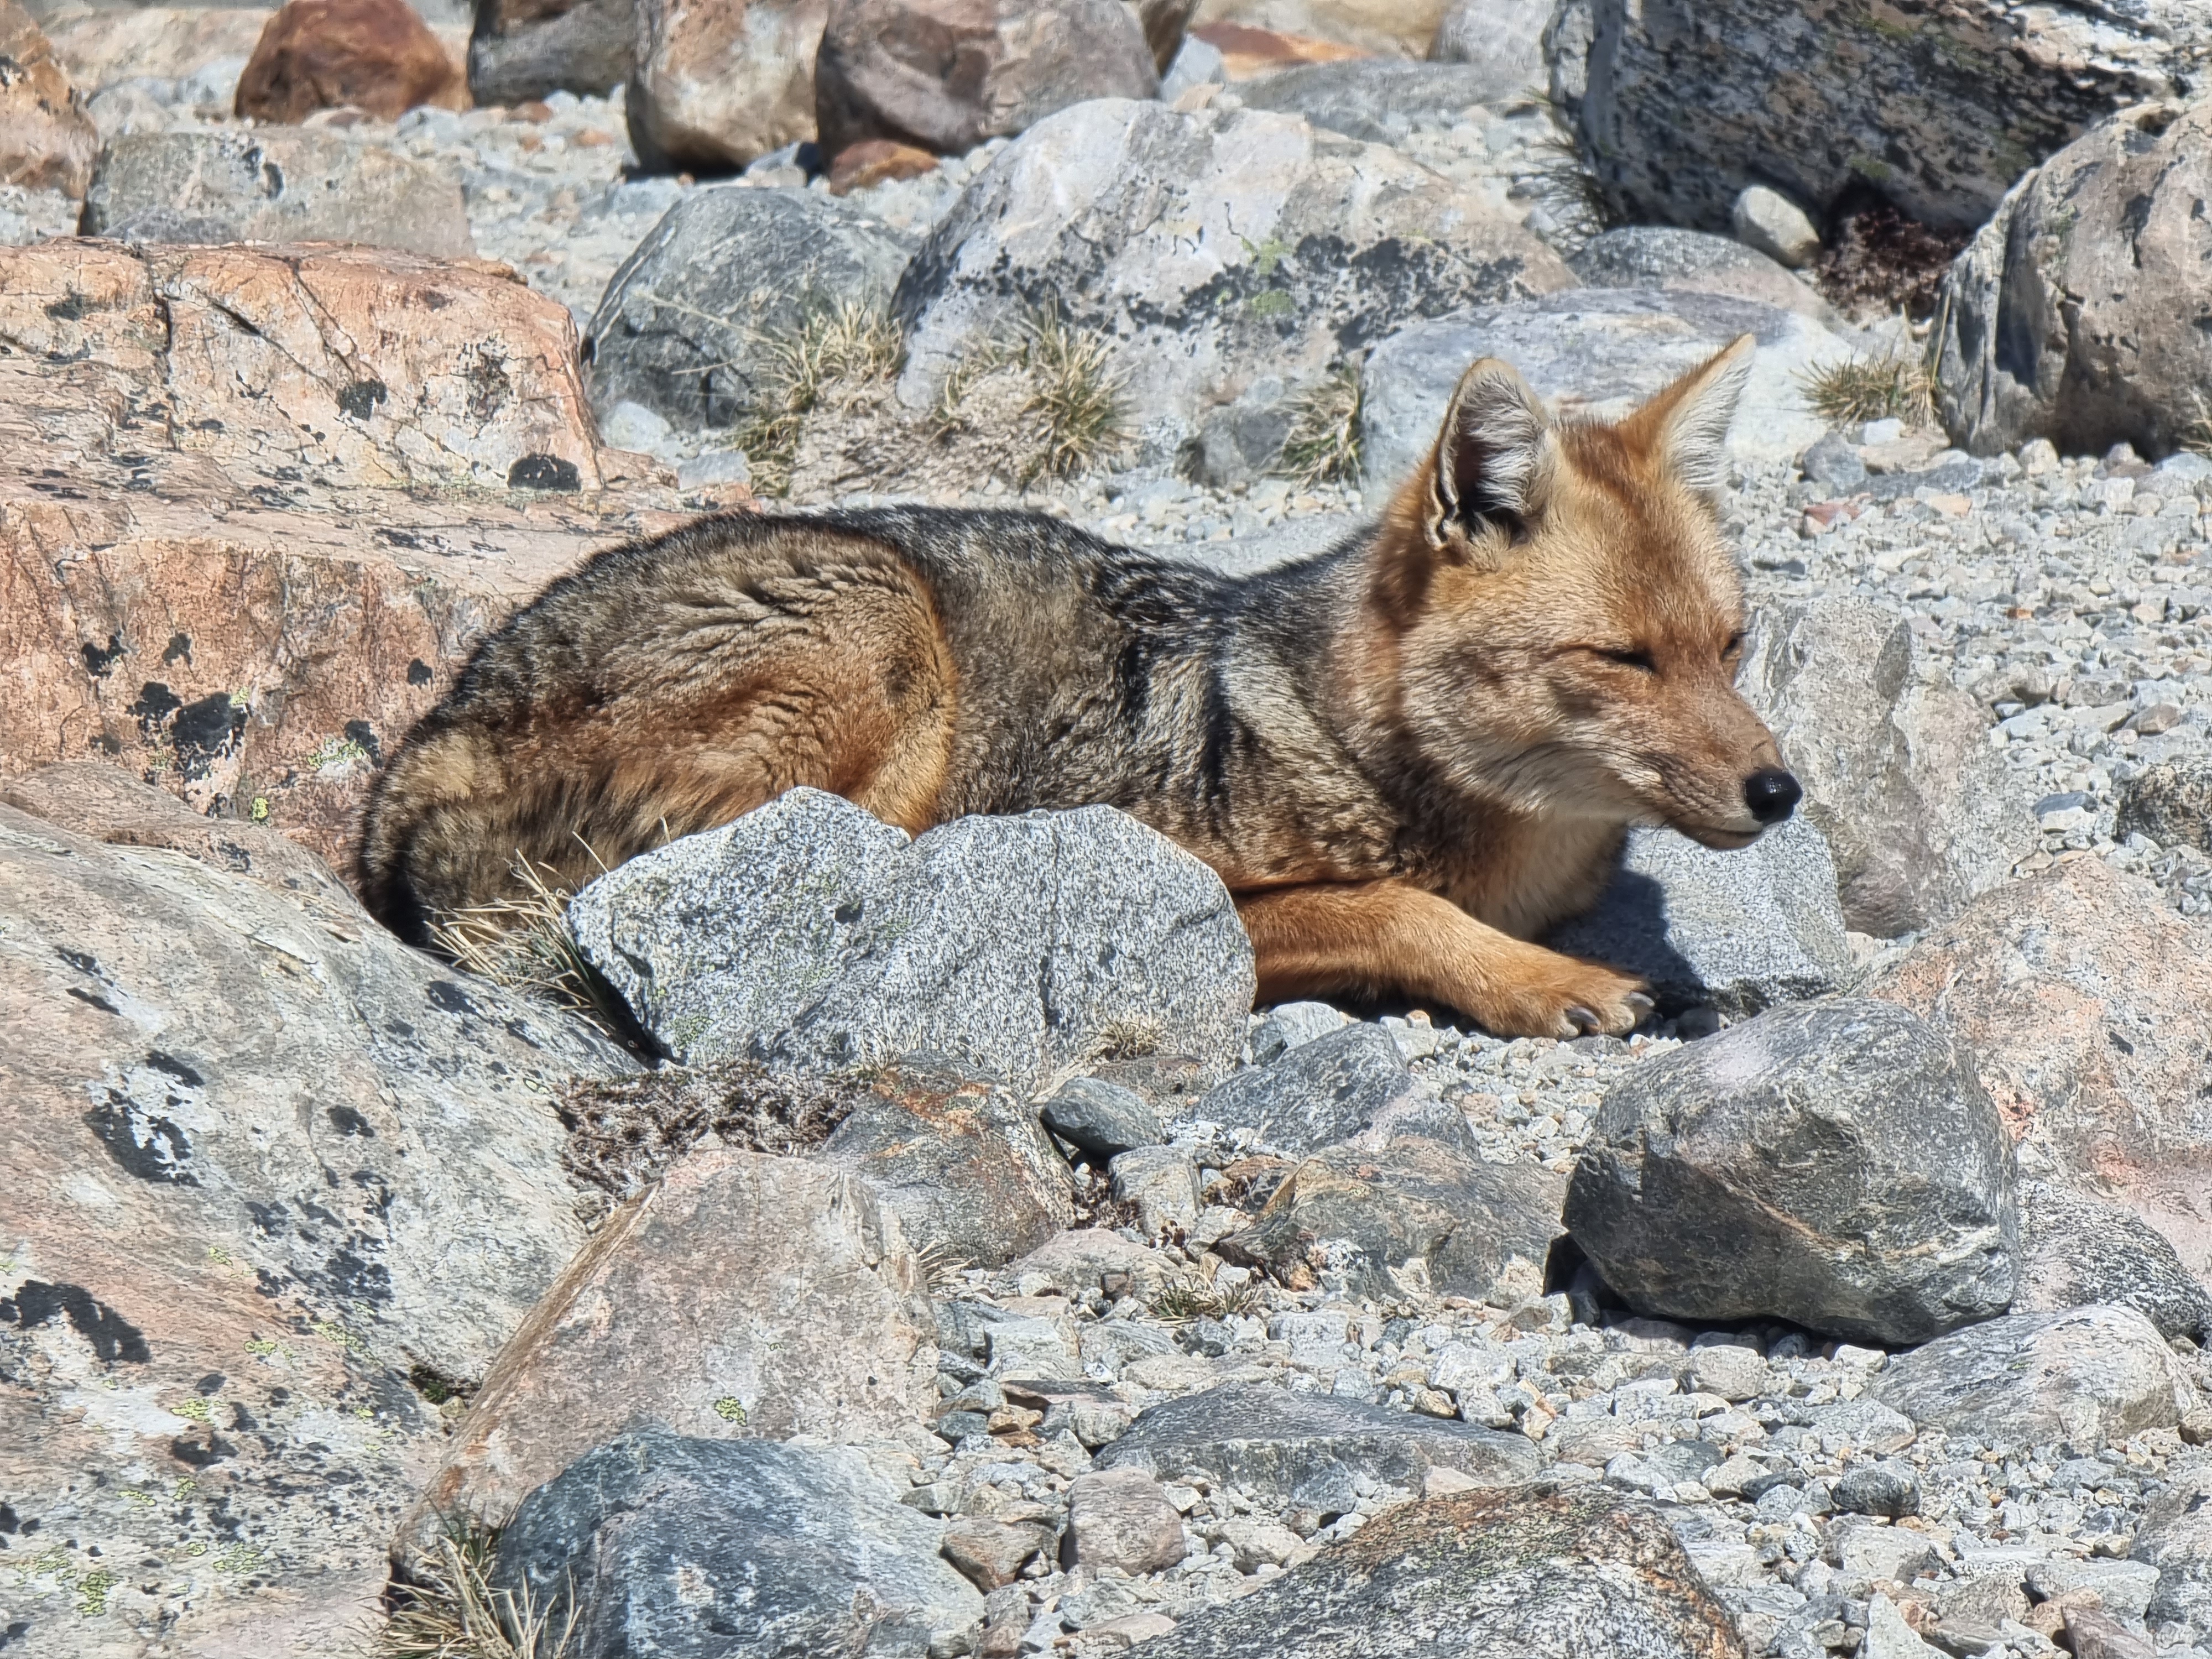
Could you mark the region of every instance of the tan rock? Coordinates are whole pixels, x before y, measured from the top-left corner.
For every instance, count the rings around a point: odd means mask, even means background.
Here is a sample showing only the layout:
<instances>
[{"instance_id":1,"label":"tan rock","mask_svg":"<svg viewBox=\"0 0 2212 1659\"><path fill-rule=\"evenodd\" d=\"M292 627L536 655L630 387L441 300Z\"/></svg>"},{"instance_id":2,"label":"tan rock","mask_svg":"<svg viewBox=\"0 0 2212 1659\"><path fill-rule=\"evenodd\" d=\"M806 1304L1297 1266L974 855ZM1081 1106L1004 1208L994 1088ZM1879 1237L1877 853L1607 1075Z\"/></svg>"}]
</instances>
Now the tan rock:
<instances>
[{"instance_id":1,"label":"tan rock","mask_svg":"<svg viewBox=\"0 0 2212 1659\"><path fill-rule=\"evenodd\" d=\"M447 1511L497 1518L580 1455L639 1420L693 1437L888 1438L921 1420L925 1397L933 1404L936 1346L922 1273L893 1215L858 1181L815 1161L718 1150L689 1155L649 1192L611 1216L500 1356L401 1537L418 1543Z\"/></svg>"},{"instance_id":2,"label":"tan rock","mask_svg":"<svg viewBox=\"0 0 2212 1659\"><path fill-rule=\"evenodd\" d=\"M927 150L884 139L867 139L847 147L836 155L829 172L830 193L841 196L889 180L919 177L934 170L939 163L937 156Z\"/></svg>"},{"instance_id":3,"label":"tan rock","mask_svg":"<svg viewBox=\"0 0 2212 1659\"><path fill-rule=\"evenodd\" d=\"M1350 60L1370 55L1361 48L1312 36L1283 33L1232 21L1219 21L1194 26L1188 33L1222 52L1224 70L1231 81L1240 81L1309 64Z\"/></svg>"},{"instance_id":4,"label":"tan rock","mask_svg":"<svg viewBox=\"0 0 2212 1659\"><path fill-rule=\"evenodd\" d=\"M459 65L406 0L290 0L269 20L240 79L234 104L237 115L270 123L297 124L318 110L350 106L388 121L421 104L461 109L469 104L465 77Z\"/></svg>"},{"instance_id":5,"label":"tan rock","mask_svg":"<svg viewBox=\"0 0 2212 1659\"><path fill-rule=\"evenodd\" d=\"M482 632L597 546L672 525L673 495L611 490L574 378L567 313L492 266L344 252L169 251L145 257L93 243L0 250L0 330L17 348L0 359L0 775L104 754L222 818L264 820L348 870L349 826L380 752L421 716ZM569 459L587 490L440 493L438 484L499 481L535 453ZM259 315L274 335L250 335L235 319ZM371 376L383 384L383 401L350 392Z\"/></svg>"},{"instance_id":6,"label":"tan rock","mask_svg":"<svg viewBox=\"0 0 2212 1659\"><path fill-rule=\"evenodd\" d=\"M1069 1486L1069 1525L1077 1564L1097 1570L1112 1568L1133 1576L1161 1571L1183 1559L1185 1549L1182 1518L1155 1480L1139 1469L1124 1468L1080 1474Z\"/></svg>"},{"instance_id":7,"label":"tan rock","mask_svg":"<svg viewBox=\"0 0 2212 1659\"><path fill-rule=\"evenodd\" d=\"M830 8L815 81L820 142L833 154L868 138L888 139L943 154L963 153L993 137L1012 137L1062 107L1094 99L1153 97L1159 83L1151 50L1134 11L1114 0L836 0Z\"/></svg>"},{"instance_id":8,"label":"tan rock","mask_svg":"<svg viewBox=\"0 0 2212 1659\"><path fill-rule=\"evenodd\" d=\"M979 1589L988 1592L1014 1581L1024 1562L1035 1555L1049 1535L1044 1528L1032 1524L1004 1522L974 1517L957 1519L947 1526L941 1548L944 1557Z\"/></svg>"},{"instance_id":9,"label":"tan rock","mask_svg":"<svg viewBox=\"0 0 2212 1659\"><path fill-rule=\"evenodd\" d=\"M34 1659L137 1659L154 1649L205 1656L346 1652L374 1614L392 1523L439 1457L444 1436L430 1397L480 1376L583 1238L558 1158L565 1133L547 1102L552 1079L623 1063L588 1033L398 946L325 873L292 886L265 831L224 825L190 853L184 810L142 783L88 792L52 774L25 782L53 820L0 805L0 1127L9 1172L0 1189L0 1323L11 1358L0 1389L0 1460L16 1526L8 1613ZM100 817L137 844L110 844L55 820Z\"/></svg>"},{"instance_id":10,"label":"tan rock","mask_svg":"<svg viewBox=\"0 0 2212 1659\"><path fill-rule=\"evenodd\" d=\"M1201 27L1231 23L1315 39L1373 54L1425 58L1445 15L1453 9L1449 0L1201 0L1194 21Z\"/></svg>"},{"instance_id":11,"label":"tan rock","mask_svg":"<svg viewBox=\"0 0 2212 1659\"><path fill-rule=\"evenodd\" d=\"M634 61L626 98L632 146L648 167L738 167L785 144L816 137L815 63L830 0L638 0Z\"/></svg>"},{"instance_id":12,"label":"tan rock","mask_svg":"<svg viewBox=\"0 0 2212 1659\"><path fill-rule=\"evenodd\" d=\"M14 0L0 0L0 62L8 67L0 76L0 181L29 190L55 190L81 198L88 184L100 138L67 73L37 22Z\"/></svg>"},{"instance_id":13,"label":"tan rock","mask_svg":"<svg viewBox=\"0 0 2212 1659\"><path fill-rule=\"evenodd\" d=\"M1977 1050L1984 1084L2016 1137L2034 1139L2080 1186L2124 1204L2171 1240L2191 1273L2212 1284L2212 1099L2203 1092L2205 1056L2212 1048L2212 928L2179 918L2149 884L2086 856L1986 893L1869 982L1864 993L1911 1007Z\"/></svg>"},{"instance_id":14,"label":"tan rock","mask_svg":"<svg viewBox=\"0 0 2212 1659\"><path fill-rule=\"evenodd\" d=\"M186 77L216 62L251 57L269 20L270 9L264 6L152 6L121 9L73 8L48 23L54 54L76 86L88 94L115 81L135 76L174 79Z\"/></svg>"}]
</instances>

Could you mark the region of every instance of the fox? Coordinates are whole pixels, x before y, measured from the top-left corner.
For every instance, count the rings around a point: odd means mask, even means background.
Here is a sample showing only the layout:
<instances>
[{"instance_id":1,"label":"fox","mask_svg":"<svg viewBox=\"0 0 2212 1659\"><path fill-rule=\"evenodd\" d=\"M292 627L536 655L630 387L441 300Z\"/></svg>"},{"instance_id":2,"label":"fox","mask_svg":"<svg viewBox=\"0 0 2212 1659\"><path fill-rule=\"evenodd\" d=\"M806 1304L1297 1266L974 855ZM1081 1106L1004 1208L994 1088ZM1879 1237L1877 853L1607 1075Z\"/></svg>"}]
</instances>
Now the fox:
<instances>
[{"instance_id":1,"label":"fox","mask_svg":"<svg viewBox=\"0 0 2212 1659\"><path fill-rule=\"evenodd\" d=\"M1721 528L1727 438L1755 343L1745 335L1614 422L1554 416L1517 369L1494 357L1475 362L1457 382L1432 447L1372 523L1326 550L1242 575L1112 544L1043 513L903 507L799 514L724 513L596 554L490 634L380 774L365 814L357 876L368 907L401 939L428 945L441 915L514 896L526 865L568 888L675 837L722 825L800 785L837 793L912 835L959 817L1109 805L1134 817L1213 869L1251 939L1261 1005L1316 996L1443 1006L1504 1037L1626 1034L1654 1012L1647 986L1632 973L1539 944L1550 927L1591 907L1614 874L1631 825L1665 824L1711 848L1739 849L1791 814L1802 794L1767 727L1735 688L1747 627L1741 574Z\"/></svg>"}]
</instances>

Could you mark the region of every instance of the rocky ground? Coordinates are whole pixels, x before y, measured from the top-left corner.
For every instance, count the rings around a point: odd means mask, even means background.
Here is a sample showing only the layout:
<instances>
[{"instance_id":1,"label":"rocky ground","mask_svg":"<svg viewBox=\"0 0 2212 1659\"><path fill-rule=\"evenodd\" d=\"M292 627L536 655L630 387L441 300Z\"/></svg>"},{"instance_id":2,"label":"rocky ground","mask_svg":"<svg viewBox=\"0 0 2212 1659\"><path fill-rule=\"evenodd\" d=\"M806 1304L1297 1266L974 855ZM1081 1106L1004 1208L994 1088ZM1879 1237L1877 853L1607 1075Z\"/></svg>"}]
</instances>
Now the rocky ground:
<instances>
[{"instance_id":1,"label":"rocky ground","mask_svg":"<svg viewBox=\"0 0 2212 1659\"><path fill-rule=\"evenodd\" d=\"M83 109L0 193L0 983L15 1172L0 1286L0 1646L39 1654L502 1651L448 1628L471 1589L574 1611L572 1653L1402 1654L1451 1629L1475 1652L2180 1659L2212 1654L2212 469L2185 417L2137 421L2147 460L2082 416L2041 408L1978 343L2033 282L2081 282L2044 195L2142 203L2135 270L2091 273L2148 315L2185 227L2193 127L2162 106L2081 143L1951 273L1884 266L1796 122L1862 121L1861 81L1905 111L1957 176L1915 204L1944 259L1998 209L2000 159L2072 136L1957 134L1910 79L1824 72L1754 170L1837 217L1753 199L1710 154L1644 178L1606 143L1681 143L1636 17L1595 35L1578 3L1435 65L1332 64L1438 26L1316 1L1183 48L1156 100L1075 103L1017 131L841 159L792 147L765 82L679 123L681 52L617 90L241 120L232 100L267 13L60 10L45 20ZM1623 881L1565 943L1646 974L1660 1010L1630 1039L1498 1040L1431 1009L1251 1006L1250 953L1211 876L1114 814L957 826L912 848L830 799L804 795L624 867L471 972L398 947L337 878L365 782L489 625L586 551L719 506L1022 505L1175 556L1245 568L1328 546L1376 512L1470 356L1500 350L1565 405L1615 415L1741 331L1759 337L1724 506L1757 619L1743 685L1808 785L1802 818L1733 856L1639 836ZM2004 106L2040 108L2022 64L2064 63L2068 100L2185 90L2201 28L2037 15ZM1916 362L1932 337L1945 379L1881 413L1821 414L1810 387L1833 364ZM584 962L672 1057L651 1067L574 1003ZM865 917L844 943L781 928L800 877ZM2170 394L2192 360L2180 337L2096 408ZM1702 106L1733 107L1728 31L1696 44ZM659 139L769 152L639 157L629 98ZM669 39L718 27L714 7L667 7ZM265 187L268 167L333 182L328 199ZM1778 0L1735 0L1759 40Z\"/></svg>"}]
</instances>

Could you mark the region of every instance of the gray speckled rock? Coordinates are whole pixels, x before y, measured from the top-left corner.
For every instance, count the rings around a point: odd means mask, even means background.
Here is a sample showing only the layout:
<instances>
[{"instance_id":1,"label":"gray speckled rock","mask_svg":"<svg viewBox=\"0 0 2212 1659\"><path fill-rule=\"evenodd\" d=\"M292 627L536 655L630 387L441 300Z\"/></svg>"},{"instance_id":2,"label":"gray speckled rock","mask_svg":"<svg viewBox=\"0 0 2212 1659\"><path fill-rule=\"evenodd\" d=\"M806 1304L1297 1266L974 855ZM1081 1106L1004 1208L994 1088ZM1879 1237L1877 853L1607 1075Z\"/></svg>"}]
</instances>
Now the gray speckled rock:
<instances>
[{"instance_id":1,"label":"gray speckled rock","mask_svg":"<svg viewBox=\"0 0 2212 1659\"><path fill-rule=\"evenodd\" d=\"M2148 1429L2175 1426L2197 1403L2195 1393L2171 1349L2148 1320L2132 1309L2093 1306L2057 1313L2016 1313L1953 1333L1893 1361L1876 1377L1870 1397L1905 1414L1919 1427L1972 1435L1992 1445L2020 1447L2063 1440L2084 1447L2120 1440Z\"/></svg>"},{"instance_id":2,"label":"gray speckled rock","mask_svg":"<svg viewBox=\"0 0 2212 1659\"><path fill-rule=\"evenodd\" d=\"M200 243L346 241L447 258L472 255L474 246L459 178L439 167L379 146L351 143L334 131L278 127L245 131L142 133L117 138L100 155L84 209L82 233L131 241Z\"/></svg>"},{"instance_id":3,"label":"gray speckled rock","mask_svg":"<svg viewBox=\"0 0 2212 1659\"><path fill-rule=\"evenodd\" d=\"M2159 1577L2143 1612L2144 1621L2163 1643L2177 1644L2212 1641L2212 1453L2201 1453L2170 1466L2166 1487L2147 1507L2133 1553L2134 1561L2157 1568Z\"/></svg>"},{"instance_id":4,"label":"gray speckled rock","mask_svg":"<svg viewBox=\"0 0 2212 1659\"><path fill-rule=\"evenodd\" d=\"M2193 0L2140 0L2127 6L1967 0L1894 22L1852 0L1721 0L1692 8L1648 9L1629 0L1568 0L1561 13L1581 14L1577 25L1553 24L1548 45L1554 100L1574 113L1580 143L1601 188L1624 219L1724 229L1738 192L1754 182L1779 187L1821 217L1854 185L1870 186L1921 222L1965 231L1984 223L2015 178L2114 107L2173 94L2204 70L2212 21Z\"/></svg>"},{"instance_id":5,"label":"gray speckled rock","mask_svg":"<svg viewBox=\"0 0 2212 1659\"><path fill-rule=\"evenodd\" d=\"M1364 58L1301 66L1240 83L1237 94L1249 107L1300 115L1313 125L1369 143L1400 143L1418 125L1448 125L1463 107L1517 97L1526 90L1533 76L1506 82L1489 65L1468 63L1419 63L1386 58Z\"/></svg>"},{"instance_id":6,"label":"gray speckled rock","mask_svg":"<svg viewBox=\"0 0 2212 1659\"><path fill-rule=\"evenodd\" d=\"M1152 1104L1135 1091L1092 1077L1071 1079L1041 1105L1040 1118L1045 1127L1080 1150L1108 1159L1134 1148L1157 1145L1165 1138L1160 1115Z\"/></svg>"},{"instance_id":7,"label":"gray speckled rock","mask_svg":"<svg viewBox=\"0 0 2212 1659\"><path fill-rule=\"evenodd\" d=\"M1580 289L1513 303L1479 306L1453 317L1410 324L1375 347L1363 369L1360 423L1363 471L1368 492L1394 488L1429 451L1453 390L1469 363L1484 356L1499 356L1518 368L1547 401L1560 410L1616 419L1746 331L1759 342L1729 438L1734 453L1764 460L1793 457L1822 435L1827 423L1806 404L1801 376L1813 364L1849 355L1844 343L1803 315L1723 295L1648 287Z\"/></svg>"},{"instance_id":8,"label":"gray speckled rock","mask_svg":"<svg viewBox=\"0 0 2212 1659\"><path fill-rule=\"evenodd\" d=\"M1632 830L1620 872L1592 912L1555 930L1546 942L1556 950L1601 960L1644 976L1662 1013L1705 1005L1736 1018L1832 992L1849 981L1853 965L1838 897L1834 866L1821 832L1805 818L1793 818L1770 830L1747 848L1718 853L1668 830Z\"/></svg>"},{"instance_id":9,"label":"gray speckled rock","mask_svg":"<svg viewBox=\"0 0 2212 1659\"><path fill-rule=\"evenodd\" d=\"M2163 1336L2212 1344L2212 1292L2188 1272L2172 1242L2135 1212L2055 1180L2023 1181L2020 1194L2023 1224L2021 1291L2015 1305L2021 1311L2056 1311L2098 1303L2130 1307L2143 1314Z\"/></svg>"},{"instance_id":10,"label":"gray speckled rock","mask_svg":"<svg viewBox=\"0 0 2212 1659\"><path fill-rule=\"evenodd\" d=\"M1364 1022L1299 1044L1267 1064L1240 1071L1202 1096L1181 1115L1185 1118L1255 1131L1261 1144L1285 1152L1304 1153L1348 1139L1372 1124L1383 1108L1412 1097L1418 1085L1387 1030Z\"/></svg>"},{"instance_id":11,"label":"gray speckled rock","mask_svg":"<svg viewBox=\"0 0 2212 1659\"><path fill-rule=\"evenodd\" d=\"M730 185L687 191L615 272L585 333L581 350L593 406L605 412L627 398L689 428L732 426L753 408L774 343L796 334L808 309L834 300L879 307L887 303L911 251L907 240L836 198L811 192Z\"/></svg>"},{"instance_id":12,"label":"gray speckled rock","mask_svg":"<svg viewBox=\"0 0 2212 1659\"><path fill-rule=\"evenodd\" d=\"M1200 1612L1144 1648L1158 1659L1427 1659L1447 1653L1457 1659L1741 1659L1747 1650L1734 1620L1656 1510L1601 1487L1538 1486L1507 1492L1464 1493L1403 1506L1370 1521L1356 1536L1238 1601Z\"/></svg>"},{"instance_id":13,"label":"gray speckled rock","mask_svg":"<svg viewBox=\"0 0 2212 1659\"><path fill-rule=\"evenodd\" d=\"M1454 1468L1486 1483L1507 1483L1533 1477L1541 1460L1534 1443L1518 1434L1496 1431L1337 1397L1295 1393L1266 1384L1231 1383L1152 1406L1128 1431L1096 1455L1099 1468L1141 1466L1165 1481L1191 1472L1334 1515L1353 1509L1362 1480L1419 1490L1430 1468Z\"/></svg>"},{"instance_id":14,"label":"gray speckled rock","mask_svg":"<svg viewBox=\"0 0 2212 1659\"><path fill-rule=\"evenodd\" d=\"M1994 454L2043 436L2065 453L2099 453L2121 441L2154 459L2188 443L2207 417L2203 389L2212 381L2212 301L2203 276L2212 256L2212 227L2203 206L2212 190L2212 102L2200 101L2179 112L2167 106L2130 111L2077 139L2021 180L1954 266L1944 288L1945 332L1937 364L1940 416L1956 442L1978 454Z\"/></svg>"},{"instance_id":15,"label":"gray speckled rock","mask_svg":"<svg viewBox=\"0 0 2212 1659\"><path fill-rule=\"evenodd\" d=\"M980 1067L1024 1094L1053 1074L1103 1054L1150 1052L1194 1055L1214 1076L1228 1070L1240 1049L1255 982L1250 947L1218 877L1165 839L1110 808L954 820L913 841L839 797L799 788L721 829L685 838L623 865L576 896L568 922L580 947L671 1053L691 1063L748 1057L793 1069L832 1070L928 1048Z\"/></svg>"},{"instance_id":16,"label":"gray speckled rock","mask_svg":"<svg viewBox=\"0 0 2212 1659\"><path fill-rule=\"evenodd\" d=\"M1880 1002L1838 999L1777 1010L1645 1063L1608 1091L1570 1185L1566 1225L1611 1287L1640 1311L1672 1318L1715 1320L1775 1316L1845 1337L1894 1344L1918 1341L2002 1311L2014 1294L2019 1224L2010 1141L1966 1054L1917 1018Z\"/></svg>"},{"instance_id":17,"label":"gray speckled rock","mask_svg":"<svg viewBox=\"0 0 2212 1659\"><path fill-rule=\"evenodd\" d=\"M704 1441L648 1429L631 1433L585 1455L525 1500L501 1536L493 1582L500 1589L530 1591L538 1607L574 1607L578 1650L605 1659L726 1659L726 1656L857 1652L921 1659L935 1638L969 1630L981 1620L982 1596L938 1555L943 1525L898 1502L854 1453L760 1440Z\"/></svg>"},{"instance_id":18,"label":"gray speckled rock","mask_svg":"<svg viewBox=\"0 0 2212 1659\"><path fill-rule=\"evenodd\" d=\"M1155 103L1102 98L1063 110L1029 129L973 181L919 252L901 283L896 308L908 327L908 363L898 389L908 405L927 406L956 363L1041 306L1115 337L1114 363L1148 448L1165 455L1182 447L1212 410L1232 402L1261 375L1301 386L1409 319L1568 288L1574 277L1553 252L1478 193L1463 191L1393 150L1317 131L1297 117L1255 109L1179 112Z\"/></svg>"},{"instance_id":19,"label":"gray speckled rock","mask_svg":"<svg viewBox=\"0 0 2212 1659\"><path fill-rule=\"evenodd\" d=\"M1606 231L1588 242L1568 261L1578 276L1591 287L1688 289L1733 296L1799 313L1826 325L1834 322L1833 313L1817 291L1776 260L1729 237L1665 226L1630 226Z\"/></svg>"},{"instance_id":20,"label":"gray speckled rock","mask_svg":"<svg viewBox=\"0 0 2212 1659\"><path fill-rule=\"evenodd\" d=\"M1908 620L1899 610L1865 599L1844 595L1763 611L1757 617L1741 682L1745 696L1765 718L1808 793L1800 812L1825 833L1834 858L1844 917L1851 927L1884 939L1942 920L2002 879L2037 843L2027 787L1986 742L1988 716L1972 697L1950 684L1922 680Z\"/></svg>"}]
</instances>

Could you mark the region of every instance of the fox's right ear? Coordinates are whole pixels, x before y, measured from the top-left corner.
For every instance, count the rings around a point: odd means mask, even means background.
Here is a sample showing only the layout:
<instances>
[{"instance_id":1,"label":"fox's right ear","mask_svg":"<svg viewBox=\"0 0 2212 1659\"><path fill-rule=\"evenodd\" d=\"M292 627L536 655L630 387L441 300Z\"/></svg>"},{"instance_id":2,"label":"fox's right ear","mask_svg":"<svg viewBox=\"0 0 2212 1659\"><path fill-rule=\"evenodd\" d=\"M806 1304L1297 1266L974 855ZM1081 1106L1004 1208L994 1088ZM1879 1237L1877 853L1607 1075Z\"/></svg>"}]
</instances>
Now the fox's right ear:
<instances>
[{"instance_id":1,"label":"fox's right ear","mask_svg":"<svg viewBox=\"0 0 2212 1659\"><path fill-rule=\"evenodd\" d=\"M1550 419L1534 388L1515 368L1498 358L1479 360L1463 375L1449 405L1435 450L1431 496L1422 529L1431 549L1442 552L1456 540L1462 550L1486 526L1516 537L1538 509L1551 484L1556 454Z\"/></svg>"}]
</instances>

